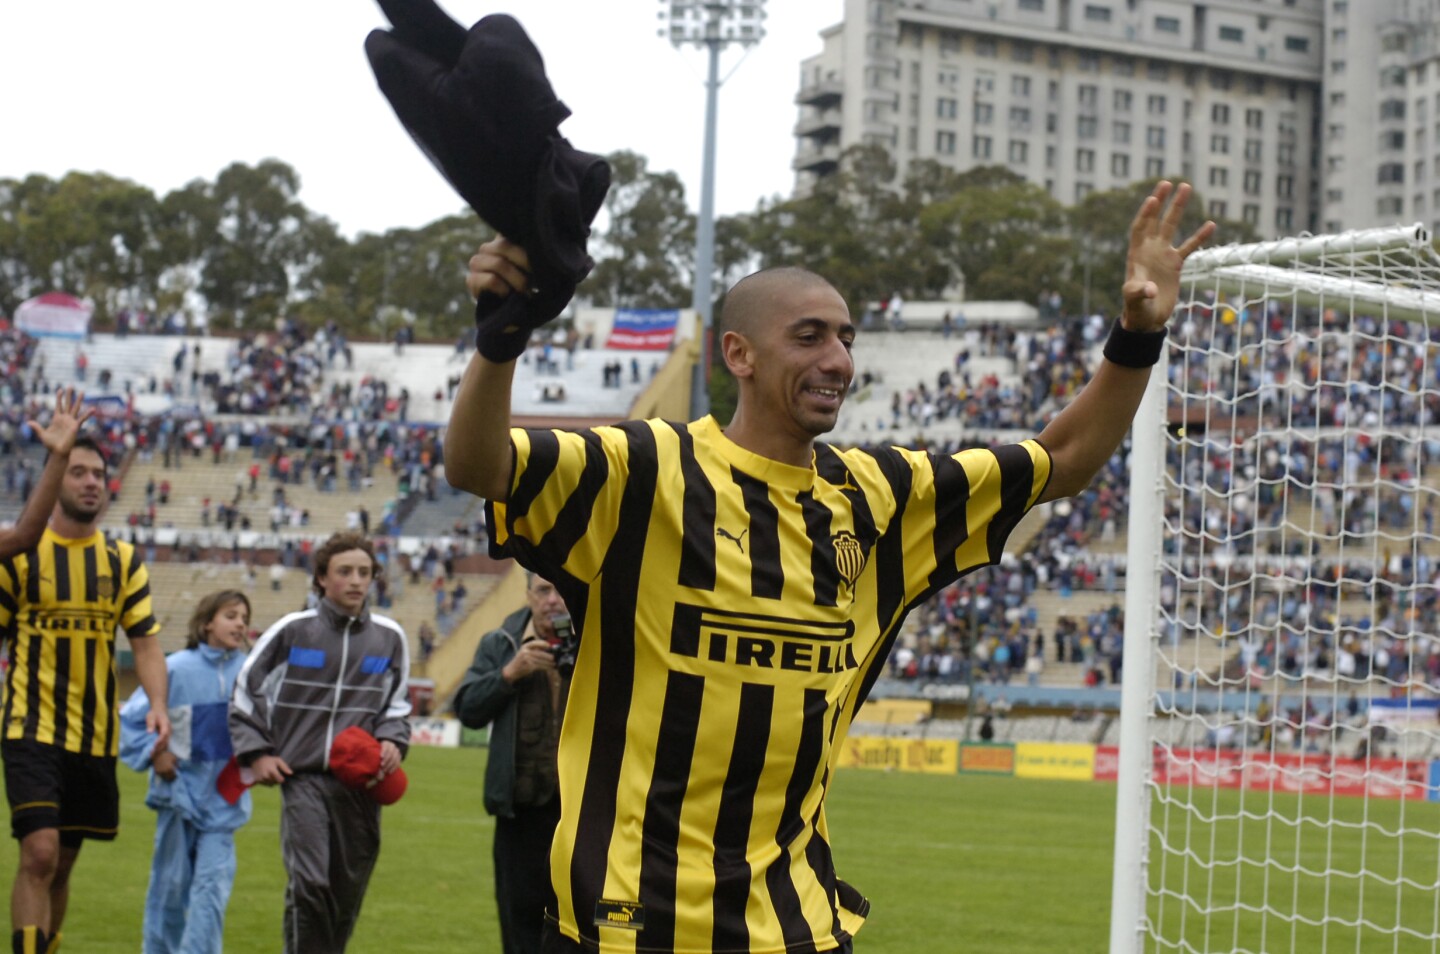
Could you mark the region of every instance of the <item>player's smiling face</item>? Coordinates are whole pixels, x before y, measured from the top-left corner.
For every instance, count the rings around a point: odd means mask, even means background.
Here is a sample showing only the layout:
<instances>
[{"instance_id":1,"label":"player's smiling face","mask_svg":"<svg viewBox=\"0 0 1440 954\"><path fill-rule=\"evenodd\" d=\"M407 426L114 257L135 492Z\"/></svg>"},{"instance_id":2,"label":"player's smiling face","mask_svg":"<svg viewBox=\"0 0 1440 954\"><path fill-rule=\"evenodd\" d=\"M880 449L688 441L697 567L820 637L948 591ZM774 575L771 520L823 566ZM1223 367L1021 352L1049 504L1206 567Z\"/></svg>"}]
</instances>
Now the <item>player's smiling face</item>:
<instances>
[{"instance_id":1,"label":"player's smiling face","mask_svg":"<svg viewBox=\"0 0 1440 954\"><path fill-rule=\"evenodd\" d=\"M775 318L758 331L754 360L755 396L764 417L774 420L776 427L794 431L797 437L810 440L832 430L855 371L850 349L856 335L845 302L834 289L820 284L789 287L776 296Z\"/></svg>"}]
</instances>

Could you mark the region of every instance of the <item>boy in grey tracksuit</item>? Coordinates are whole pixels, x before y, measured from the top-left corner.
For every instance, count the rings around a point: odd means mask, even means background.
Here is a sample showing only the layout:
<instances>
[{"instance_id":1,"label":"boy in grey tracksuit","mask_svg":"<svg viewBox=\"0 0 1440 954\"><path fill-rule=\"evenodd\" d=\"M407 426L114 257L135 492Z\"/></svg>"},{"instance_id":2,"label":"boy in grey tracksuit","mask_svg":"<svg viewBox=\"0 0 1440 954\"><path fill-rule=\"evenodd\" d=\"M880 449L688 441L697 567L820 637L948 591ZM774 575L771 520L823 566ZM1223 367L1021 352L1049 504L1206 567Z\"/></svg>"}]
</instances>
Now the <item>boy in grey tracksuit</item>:
<instances>
[{"instance_id":1,"label":"boy in grey tracksuit","mask_svg":"<svg viewBox=\"0 0 1440 954\"><path fill-rule=\"evenodd\" d=\"M382 773L396 771L409 743L408 652L406 634L394 620L368 612L366 597L377 568L371 544L361 533L342 533L333 535L315 554L315 585L322 598L317 608L284 616L260 637L239 674L230 706L229 725L237 760L252 771L256 783L282 785L282 852L288 876L284 920L284 950L289 954L327 954L343 952L355 925L379 849L380 807L365 790L349 789L328 772L332 740L343 729L356 725L380 740Z\"/></svg>"}]
</instances>

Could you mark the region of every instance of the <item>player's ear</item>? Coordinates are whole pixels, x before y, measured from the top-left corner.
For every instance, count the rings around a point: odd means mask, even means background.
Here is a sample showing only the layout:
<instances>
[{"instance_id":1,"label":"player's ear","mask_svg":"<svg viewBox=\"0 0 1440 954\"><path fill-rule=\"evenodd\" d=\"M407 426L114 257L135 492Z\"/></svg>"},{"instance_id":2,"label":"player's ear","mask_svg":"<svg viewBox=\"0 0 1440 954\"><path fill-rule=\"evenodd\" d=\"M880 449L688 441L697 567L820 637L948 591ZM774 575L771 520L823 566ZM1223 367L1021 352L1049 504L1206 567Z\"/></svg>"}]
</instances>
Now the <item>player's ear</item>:
<instances>
[{"instance_id":1,"label":"player's ear","mask_svg":"<svg viewBox=\"0 0 1440 954\"><path fill-rule=\"evenodd\" d=\"M722 335L721 344L722 356L730 373L738 379L748 378L753 375L754 357L755 351L753 343L744 335L735 331L727 331Z\"/></svg>"}]
</instances>

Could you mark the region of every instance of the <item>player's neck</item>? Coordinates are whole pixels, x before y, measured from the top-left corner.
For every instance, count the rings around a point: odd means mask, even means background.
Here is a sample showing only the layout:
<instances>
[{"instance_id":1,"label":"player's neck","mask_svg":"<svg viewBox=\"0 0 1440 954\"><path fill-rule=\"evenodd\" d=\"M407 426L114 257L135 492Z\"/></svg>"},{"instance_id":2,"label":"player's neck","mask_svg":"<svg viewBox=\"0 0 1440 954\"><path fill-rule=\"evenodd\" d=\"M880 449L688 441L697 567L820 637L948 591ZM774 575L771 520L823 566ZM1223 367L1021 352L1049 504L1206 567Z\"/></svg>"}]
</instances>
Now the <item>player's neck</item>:
<instances>
[{"instance_id":1,"label":"player's neck","mask_svg":"<svg viewBox=\"0 0 1440 954\"><path fill-rule=\"evenodd\" d=\"M798 438L789 431L774 427L752 426L751 418L744 415L741 408L737 408L736 412L729 425L723 428L724 435L733 443L745 450L762 457L795 467L808 468L812 465L814 457L814 438L809 436Z\"/></svg>"},{"instance_id":2,"label":"player's neck","mask_svg":"<svg viewBox=\"0 0 1440 954\"><path fill-rule=\"evenodd\" d=\"M83 539L93 535L98 524L98 519L89 521L78 521L68 516L57 506L56 511L52 514L49 524L51 531L56 535L65 539Z\"/></svg>"}]
</instances>

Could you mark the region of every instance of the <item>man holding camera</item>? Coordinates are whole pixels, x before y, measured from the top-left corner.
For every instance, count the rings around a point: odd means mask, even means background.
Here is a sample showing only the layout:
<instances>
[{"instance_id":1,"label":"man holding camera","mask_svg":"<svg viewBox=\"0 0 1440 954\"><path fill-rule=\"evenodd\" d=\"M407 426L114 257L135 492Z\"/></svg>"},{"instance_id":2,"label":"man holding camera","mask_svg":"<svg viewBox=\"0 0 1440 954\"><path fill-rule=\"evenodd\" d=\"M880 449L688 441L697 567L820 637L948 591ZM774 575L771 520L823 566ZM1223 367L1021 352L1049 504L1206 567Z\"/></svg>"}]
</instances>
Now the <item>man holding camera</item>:
<instances>
[{"instance_id":1,"label":"man holding camera","mask_svg":"<svg viewBox=\"0 0 1440 954\"><path fill-rule=\"evenodd\" d=\"M493 848L496 891L504 954L540 954L545 906L554 898L548 871L551 840L560 815L556 748L576 650L569 614L559 593L549 581L527 571L526 606L509 615L500 627L482 637L472 664L455 695L454 710L464 726L477 729L492 724L484 793L485 809L497 820Z\"/></svg>"}]
</instances>

